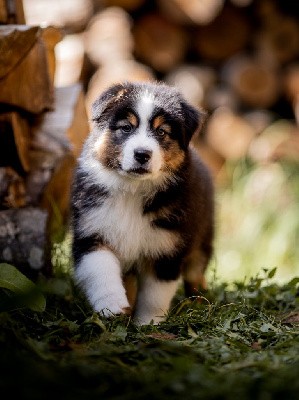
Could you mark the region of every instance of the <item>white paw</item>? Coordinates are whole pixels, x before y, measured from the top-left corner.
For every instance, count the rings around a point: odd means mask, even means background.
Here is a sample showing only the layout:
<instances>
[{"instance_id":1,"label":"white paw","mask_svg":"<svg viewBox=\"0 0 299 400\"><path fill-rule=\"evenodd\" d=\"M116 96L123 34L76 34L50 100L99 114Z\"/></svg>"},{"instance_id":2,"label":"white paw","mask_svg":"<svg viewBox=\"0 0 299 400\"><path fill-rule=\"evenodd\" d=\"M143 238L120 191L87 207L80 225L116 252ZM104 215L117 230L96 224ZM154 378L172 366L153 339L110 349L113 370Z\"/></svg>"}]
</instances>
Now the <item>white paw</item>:
<instances>
[{"instance_id":1,"label":"white paw","mask_svg":"<svg viewBox=\"0 0 299 400\"><path fill-rule=\"evenodd\" d=\"M106 294L101 293L98 299L94 296L92 296L91 302L93 306L94 310L98 312L105 317L111 317L115 315L122 314L129 314L130 306L125 294L126 293L113 293L111 292Z\"/></svg>"},{"instance_id":2,"label":"white paw","mask_svg":"<svg viewBox=\"0 0 299 400\"><path fill-rule=\"evenodd\" d=\"M102 249L104 250L95 251L83 256L81 262L76 266L74 278L80 287L82 288L89 302L95 311L100 313L106 317L110 317L114 315L128 313L128 308L130 307L122 281L119 261L113 253L107 249Z\"/></svg>"},{"instance_id":3,"label":"white paw","mask_svg":"<svg viewBox=\"0 0 299 400\"><path fill-rule=\"evenodd\" d=\"M134 318L134 323L141 326L144 325L148 325L152 323L152 324L156 325L165 320L165 316L161 315L162 316L148 315L135 315Z\"/></svg>"}]
</instances>

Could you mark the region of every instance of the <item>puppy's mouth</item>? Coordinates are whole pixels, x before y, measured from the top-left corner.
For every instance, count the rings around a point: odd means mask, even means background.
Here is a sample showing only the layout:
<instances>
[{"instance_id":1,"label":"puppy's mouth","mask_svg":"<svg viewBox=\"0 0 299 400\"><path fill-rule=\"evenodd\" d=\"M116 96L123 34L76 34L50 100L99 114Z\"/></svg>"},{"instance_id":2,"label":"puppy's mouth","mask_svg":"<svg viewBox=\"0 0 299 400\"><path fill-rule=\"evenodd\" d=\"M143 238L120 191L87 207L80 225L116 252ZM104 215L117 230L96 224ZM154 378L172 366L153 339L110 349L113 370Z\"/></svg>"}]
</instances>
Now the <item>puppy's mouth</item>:
<instances>
[{"instance_id":1,"label":"puppy's mouth","mask_svg":"<svg viewBox=\"0 0 299 400\"><path fill-rule=\"evenodd\" d=\"M151 171L148 169L144 167L137 167L124 171L127 173L133 175L145 175L150 173Z\"/></svg>"}]
</instances>

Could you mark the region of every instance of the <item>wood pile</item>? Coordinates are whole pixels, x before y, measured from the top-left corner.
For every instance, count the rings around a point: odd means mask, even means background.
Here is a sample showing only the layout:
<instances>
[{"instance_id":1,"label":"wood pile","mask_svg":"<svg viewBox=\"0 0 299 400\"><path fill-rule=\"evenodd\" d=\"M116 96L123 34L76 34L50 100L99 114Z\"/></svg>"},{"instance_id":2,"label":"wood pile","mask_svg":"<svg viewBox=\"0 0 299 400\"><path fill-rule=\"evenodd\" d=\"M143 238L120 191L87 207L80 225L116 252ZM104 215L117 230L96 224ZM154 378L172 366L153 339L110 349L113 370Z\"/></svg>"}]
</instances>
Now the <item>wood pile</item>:
<instances>
[{"instance_id":1,"label":"wood pile","mask_svg":"<svg viewBox=\"0 0 299 400\"><path fill-rule=\"evenodd\" d=\"M194 143L202 156L211 168L217 182L223 180L226 162L246 156L252 157L252 148L256 149L265 129L280 120L288 120L292 127L284 136L286 141L284 154L295 140L297 144L299 111L299 5L290 0L110 0L78 0L72 3L72 13L65 16L56 17L58 0L42 0L51 22L56 18L67 33L56 48L58 56L59 83L80 80L86 90L86 107L89 114L91 102L111 83L126 80L163 80L178 87L192 103L207 110L210 116L202 133ZM25 12L28 20L41 21L45 15L33 0L24 0ZM273 148L273 160L279 153ZM67 65L72 65L74 78ZM291 150L293 160L295 150Z\"/></svg>"},{"instance_id":2,"label":"wood pile","mask_svg":"<svg viewBox=\"0 0 299 400\"><path fill-rule=\"evenodd\" d=\"M26 25L21 1L0 1L0 52L1 56L0 69L0 262L9 262L33 277L41 271L46 274L51 273L51 259L50 254L51 238L59 233L68 220L70 183L72 178L72 172L83 142L89 130L84 94L81 83L63 87L54 87L56 65L55 46L63 37L62 31L55 26Z\"/></svg>"},{"instance_id":3,"label":"wood pile","mask_svg":"<svg viewBox=\"0 0 299 400\"><path fill-rule=\"evenodd\" d=\"M0 158L1 162L0 181L0 201L2 212L31 207L46 209L54 230L60 225L59 219L54 223L53 215L62 214L62 220L67 219L68 184L74 162L88 129L85 113L89 116L91 103L110 84L125 80L163 80L178 87L190 102L207 110L209 117L202 132L194 141L195 146L210 168L218 184L225 182L226 164L247 157L260 164L288 158L299 161L299 5L293 0L41 0L0 0L1 57L0 70Z\"/></svg>"}]
</instances>

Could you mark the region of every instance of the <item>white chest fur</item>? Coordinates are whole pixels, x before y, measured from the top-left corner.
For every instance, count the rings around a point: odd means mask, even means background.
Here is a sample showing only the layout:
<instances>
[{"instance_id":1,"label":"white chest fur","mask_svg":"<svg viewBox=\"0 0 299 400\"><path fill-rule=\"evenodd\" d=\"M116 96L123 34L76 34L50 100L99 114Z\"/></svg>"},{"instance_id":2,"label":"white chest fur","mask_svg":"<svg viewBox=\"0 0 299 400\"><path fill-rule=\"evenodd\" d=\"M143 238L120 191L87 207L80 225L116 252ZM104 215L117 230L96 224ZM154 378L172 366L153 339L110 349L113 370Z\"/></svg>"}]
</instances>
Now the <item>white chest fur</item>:
<instances>
[{"instance_id":1,"label":"white chest fur","mask_svg":"<svg viewBox=\"0 0 299 400\"><path fill-rule=\"evenodd\" d=\"M172 232L152 226L152 216L142 214L142 201L141 197L131 192L116 192L107 198L100 207L90 209L86 214L82 215L81 226L84 236L99 233L107 243L117 254L124 265L136 261L142 257L151 256L156 257L163 254L168 254L172 253L178 241L177 236Z\"/></svg>"}]
</instances>

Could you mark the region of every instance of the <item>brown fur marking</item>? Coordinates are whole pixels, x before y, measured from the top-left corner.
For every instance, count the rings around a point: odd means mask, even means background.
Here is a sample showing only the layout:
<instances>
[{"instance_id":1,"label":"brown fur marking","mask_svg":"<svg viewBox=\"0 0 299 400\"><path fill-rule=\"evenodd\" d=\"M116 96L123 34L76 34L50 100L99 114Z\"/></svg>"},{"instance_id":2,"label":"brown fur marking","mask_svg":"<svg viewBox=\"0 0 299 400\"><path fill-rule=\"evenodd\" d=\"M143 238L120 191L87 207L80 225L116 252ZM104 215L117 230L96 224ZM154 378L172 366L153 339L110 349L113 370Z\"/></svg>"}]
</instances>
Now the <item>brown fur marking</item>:
<instances>
[{"instance_id":1,"label":"brown fur marking","mask_svg":"<svg viewBox=\"0 0 299 400\"><path fill-rule=\"evenodd\" d=\"M119 164L119 162L118 158L121 152L121 149L115 146L113 146L109 140L110 131L108 130L102 134L100 141L97 141L95 146L95 150L98 158L102 164L110 168L118 168Z\"/></svg>"},{"instance_id":2,"label":"brown fur marking","mask_svg":"<svg viewBox=\"0 0 299 400\"><path fill-rule=\"evenodd\" d=\"M167 168L168 169L172 170L176 170L183 162L185 158L185 154L183 150L180 149L178 143L169 139L167 150L166 148L163 152L164 158L164 162Z\"/></svg>"},{"instance_id":3,"label":"brown fur marking","mask_svg":"<svg viewBox=\"0 0 299 400\"><path fill-rule=\"evenodd\" d=\"M136 117L133 113L129 112L127 118L127 119L130 123L132 126L136 127L138 125L138 121Z\"/></svg>"}]
</instances>

